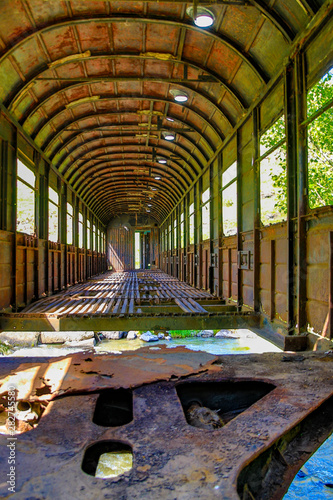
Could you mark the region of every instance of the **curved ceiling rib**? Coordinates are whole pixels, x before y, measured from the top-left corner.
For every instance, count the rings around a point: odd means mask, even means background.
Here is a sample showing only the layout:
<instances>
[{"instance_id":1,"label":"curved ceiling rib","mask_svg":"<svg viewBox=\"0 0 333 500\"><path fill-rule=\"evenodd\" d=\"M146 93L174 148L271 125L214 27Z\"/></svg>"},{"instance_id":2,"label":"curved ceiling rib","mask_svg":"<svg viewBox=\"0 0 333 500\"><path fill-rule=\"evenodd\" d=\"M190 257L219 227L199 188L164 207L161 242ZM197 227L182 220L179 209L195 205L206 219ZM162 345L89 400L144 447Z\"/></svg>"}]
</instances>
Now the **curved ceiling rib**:
<instances>
[{"instance_id":1,"label":"curved ceiling rib","mask_svg":"<svg viewBox=\"0 0 333 500\"><path fill-rule=\"evenodd\" d=\"M149 177L143 171L151 169L151 176L158 175L163 177L170 177L170 173L174 175L174 179L180 183L183 188L188 188L189 186L184 177L179 170L169 165L167 169L162 167L159 163L153 165L149 164L144 164L139 167L132 162L125 165L117 165L118 169L111 163L115 162L110 162L106 163L103 163L89 167L88 169L84 171L80 168L80 174L73 186L75 190L79 188L82 182L88 178L92 178L97 175L102 176L108 174L115 178L118 172L124 172L124 169L133 175L137 177L135 170L140 172L142 178Z\"/></svg>"},{"instance_id":2,"label":"curved ceiling rib","mask_svg":"<svg viewBox=\"0 0 333 500\"><path fill-rule=\"evenodd\" d=\"M69 152L66 158L62 163L62 168L58 170L64 175L67 180L70 180L73 173L77 167L77 162L81 160L81 157L76 157L74 156L82 150L84 155L99 151L102 148L107 148L121 146L125 147L131 145L127 142L121 142L125 137L130 138L133 136L124 134L117 136L104 136L91 138L78 145ZM203 166L199 158L196 153L192 152L196 150L200 151L194 142L188 140L185 142L192 144L193 148L192 151L185 148L185 143L182 147L175 139L172 144L182 149L180 150L186 152L183 154L179 153L183 161L185 161L189 168L193 170L193 165L190 165L184 155L188 154L195 155L191 157L200 169L194 171L197 175ZM164 146L164 154L168 160L169 155L174 153ZM98 147L91 149L87 149L87 144L91 145L94 143L99 143ZM138 141L130 144L140 147L143 147L144 145ZM154 144L147 147L153 148ZM181 134L177 133L176 138ZM116 139L120 139L117 143ZM201 158L205 158L203 154ZM163 142L167 143L169 142L165 141ZM91 161L94 158L90 158Z\"/></svg>"},{"instance_id":3,"label":"curved ceiling rib","mask_svg":"<svg viewBox=\"0 0 333 500\"><path fill-rule=\"evenodd\" d=\"M85 155L94 151L99 152L101 148L112 148L113 152L117 152L124 154L128 148L132 147L131 152L133 152L133 147L137 148L140 146L150 150L147 154L152 154L151 150L155 147L158 147L158 149L170 153L170 155L175 154L179 156L184 155L190 155L193 162L198 168L194 170L194 166L189 164L187 160L182 156L183 161L186 163L186 166L192 169L194 176L198 175L202 169L204 165L195 158L192 153L177 143L173 143L176 149L172 150L165 147L151 145L146 148L144 145L138 145L138 143L128 143L126 144L113 144L108 146L104 145L98 147L93 150L85 150L81 155ZM80 159L80 157L74 160L66 171L62 172L65 178L68 178L70 171L76 171L76 164ZM101 138L90 141L95 142ZM181 153L177 153L180 149ZM167 154L163 154L167 158ZM166 143L168 141L163 141ZM80 148L83 146L81 144ZM115 147L117 150L115 151Z\"/></svg>"},{"instance_id":4,"label":"curved ceiling rib","mask_svg":"<svg viewBox=\"0 0 333 500\"><path fill-rule=\"evenodd\" d=\"M229 93L241 109L246 109L246 104L241 95L226 82L220 75L208 68L199 64L198 62L194 63L188 60L183 59L172 59L165 61L174 66L182 65L200 72L204 72L206 78L192 79L188 78L187 81L201 83L209 82L212 83L217 83ZM52 65L52 70L54 71L65 66L76 62L81 63L92 61L112 60L131 59L139 61L156 61L156 57L144 55L144 54L137 55L129 54L106 54L92 55L85 57L82 61L82 54L78 54L76 58L71 58L70 61L63 60L57 64ZM40 76L50 69L48 65L42 69L38 67L38 73L25 80L24 84L16 94L15 98L8 104L8 111L14 112L17 104L28 90L34 89L32 84L39 80ZM84 82L89 84L96 83L100 81L107 81L112 82L118 80L118 76L100 76L99 78L95 75L96 81L92 81L95 77L89 77L80 79L80 83ZM41 107L46 103L48 99L54 95L53 91L44 100L39 100L38 105L31 111L29 108L29 115L19 120L22 125ZM169 78L170 82L179 82L187 79L181 78ZM67 85L59 90L58 93L66 91L71 85Z\"/></svg>"},{"instance_id":5,"label":"curved ceiling rib","mask_svg":"<svg viewBox=\"0 0 333 500\"><path fill-rule=\"evenodd\" d=\"M272 24L277 28L286 40L290 43L294 39L295 35L293 31L279 14L278 12L275 12L261 0L248 0L250 4L256 7L265 17L269 19Z\"/></svg>"},{"instance_id":6,"label":"curved ceiling rib","mask_svg":"<svg viewBox=\"0 0 333 500\"><path fill-rule=\"evenodd\" d=\"M40 129L30 135L46 152L48 144L47 142L45 146L45 140L42 144L37 137L43 136L43 133L47 127L53 128L54 122L59 122L62 115L68 114L68 109L72 110L75 108L83 107L91 102L95 104L102 103L105 101L109 102L113 100L118 101L123 98L125 100L130 100L134 97L143 101L145 100L149 100L149 96L142 95L144 96L135 96L131 97L125 96L110 98L106 98L98 99L98 102L93 99L94 96L91 96L90 101L88 97L84 102L74 103L69 108L65 108L60 111L50 118L44 122ZM210 103L213 108L219 113L221 113L228 122L231 129L233 126L226 117L220 109L212 100L205 96L201 93L196 92L184 86L181 87L191 91L194 95L198 95L206 101ZM68 128L68 127L73 125L74 121L70 121L68 119L64 128ZM82 121L90 116L83 115L75 122ZM93 115L97 118L101 116L105 116L105 113L99 113L97 112ZM55 138L54 136L50 138L50 142ZM170 103L174 101L168 100L164 100ZM160 101L157 97L155 101ZM61 133L64 129L56 133ZM61 124L63 125L66 123L65 122ZM171 128L169 124L169 128Z\"/></svg>"},{"instance_id":7,"label":"curved ceiling rib","mask_svg":"<svg viewBox=\"0 0 333 500\"><path fill-rule=\"evenodd\" d=\"M130 199L131 199L127 194L133 192L135 199L133 205L137 204L140 205L140 195L142 191L142 188L138 189L134 184L127 186L122 183L119 184L110 182L110 183L104 185L105 189L108 194L108 199L103 194L103 190L95 194L94 199L89 199L89 207L100 217L104 217L104 211L110 206L115 203L115 198L120 201L123 195L124 200L128 200L128 205L131 206ZM168 193L160 190L158 198L153 196L151 198L154 209L154 211L159 202L163 208L163 212L167 215L171 211L174 206L175 201L169 198ZM147 195L147 201L149 199Z\"/></svg>"},{"instance_id":8,"label":"curved ceiling rib","mask_svg":"<svg viewBox=\"0 0 333 500\"><path fill-rule=\"evenodd\" d=\"M3 49L0 59L0 99L14 119L35 142L73 189L105 224L122 212L145 214L160 222L167 216L204 170L207 164L264 89L266 84L279 72L291 49L293 41L318 10L322 0L290 0L287 8L285 1L257 0L205 0L215 18L214 25L206 30L195 26L186 8L194 1L176 0L170 2L146 0L106 1L85 0L84 4L73 0L52 3L39 0L15 0L16 17L12 15L12 0L2 0L0 7L0 41ZM175 102L169 90L187 92L187 104ZM176 139L171 143L162 136L164 131L173 131ZM160 165L157 157L166 158L168 164Z\"/></svg>"},{"instance_id":9,"label":"curved ceiling rib","mask_svg":"<svg viewBox=\"0 0 333 500\"><path fill-rule=\"evenodd\" d=\"M113 185L114 186L119 185L136 186L135 182L137 178L135 175L112 176L112 180L106 180L111 177L106 175L105 177L101 176L97 178L93 178L89 181L89 185L78 190L78 193L90 203L91 199L95 197L95 189L99 187L98 191L102 192L105 187ZM148 178L142 177L140 187L142 188L151 189L154 193L156 189L160 197L162 193L167 193L170 200L176 203L183 193L176 184L169 181L168 179L164 178L162 183L152 178ZM86 194L88 190L89 194Z\"/></svg>"},{"instance_id":10,"label":"curved ceiling rib","mask_svg":"<svg viewBox=\"0 0 333 500\"><path fill-rule=\"evenodd\" d=\"M267 83L269 78L257 62L253 58L250 54L245 53L242 47L238 45L235 41L222 34L212 31L208 31L178 20L171 20L155 18L133 17L126 16L124 17L110 17L112 18L99 17L79 19L71 19L64 22L54 23L48 26L35 31L4 50L4 54L0 58L0 65L4 58L8 57L25 43L35 37L39 37L48 32L56 29L94 23L104 23L108 24L119 23L138 23L177 26L180 28L186 28L187 30L194 31L224 44L233 51L247 64L248 64L256 75L263 83ZM66 77L67 81L71 77Z\"/></svg>"},{"instance_id":11,"label":"curved ceiling rib","mask_svg":"<svg viewBox=\"0 0 333 500\"><path fill-rule=\"evenodd\" d=\"M90 159L80 164L76 170L71 175L66 178L75 189L76 183L80 177L82 175L86 176L92 169L99 170L101 166L108 165L111 167L116 166L122 166L123 168L132 166L139 170L147 168L162 168L161 164L157 162L152 153L142 153L141 155L145 158L140 158L140 153L135 153L135 161L127 152L126 159L114 158L104 158L100 156ZM184 180L184 182L190 183L194 181L194 176L175 160L169 158L166 164L163 165L165 171L171 170L175 172L175 175L179 174L180 178ZM164 158L162 154L155 153L155 156ZM92 165L91 162L99 162Z\"/></svg>"},{"instance_id":12,"label":"curved ceiling rib","mask_svg":"<svg viewBox=\"0 0 333 500\"><path fill-rule=\"evenodd\" d=\"M146 101L152 103L158 103L171 104L176 108L185 109L194 114L200 122L203 122L203 127L208 127L213 130L219 136L221 143L224 138L219 131L218 132L203 114L192 108L185 108L179 104L162 98L151 98L134 96L132 97L115 97L112 99L116 102L127 101L129 100L134 101ZM96 114L84 116L73 121L54 135L47 145L44 150L51 160L64 148L68 146L77 136L70 137L66 143L60 144L59 148L50 152L54 143L64 134L69 127L79 126L80 121L89 118L96 118ZM125 116L129 114L135 114L139 116L140 109L137 110L130 113L125 109L121 112L116 112L104 113L104 117ZM189 121L182 121L182 119L175 115L173 115L175 122L180 122L188 127L192 127L194 125ZM100 128L101 133L108 125L107 124L103 127L95 127L91 129L92 132ZM82 131L78 127L77 132L82 133ZM103 116L100 112L99 117ZM160 114L155 116L161 116Z\"/></svg>"}]
</instances>

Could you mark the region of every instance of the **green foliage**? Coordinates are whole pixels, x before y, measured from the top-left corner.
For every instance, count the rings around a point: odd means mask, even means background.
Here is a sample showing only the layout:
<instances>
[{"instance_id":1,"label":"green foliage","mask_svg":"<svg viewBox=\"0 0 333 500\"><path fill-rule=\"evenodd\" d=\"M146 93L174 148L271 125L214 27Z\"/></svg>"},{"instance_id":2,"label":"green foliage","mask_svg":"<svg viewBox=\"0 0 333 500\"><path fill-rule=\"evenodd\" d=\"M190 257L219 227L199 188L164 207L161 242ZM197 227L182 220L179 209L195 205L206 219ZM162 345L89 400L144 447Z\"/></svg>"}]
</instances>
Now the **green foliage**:
<instances>
[{"instance_id":1,"label":"green foliage","mask_svg":"<svg viewBox=\"0 0 333 500\"><path fill-rule=\"evenodd\" d=\"M314 120L308 127L308 172L309 194L309 204L310 208L329 205L333 205L333 130L332 126L333 120L333 107L331 107ZM333 70L324 76L316 85L309 90L307 98L308 116L310 116L327 103L333 99Z\"/></svg>"},{"instance_id":2,"label":"green foliage","mask_svg":"<svg viewBox=\"0 0 333 500\"><path fill-rule=\"evenodd\" d=\"M308 181L309 203L310 209L322 206L333 205L333 105L309 124L307 132L308 148ZM284 143L269 156L267 161L271 163L270 171L271 185L271 191L274 191L274 203L273 209L283 217L287 212L286 155L286 148ZM307 112L310 117L333 99L333 70L331 70L314 86L307 93ZM282 116L261 136L260 149L261 155L278 144L285 136L284 116ZM268 189L268 197L273 195ZM277 222L276 215L273 222Z\"/></svg>"},{"instance_id":3,"label":"green foliage","mask_svg":"<svg viewBox=\"0 0 333 500\"><path fill-rule=\"evenodd\" d=\"M170 330L169 333L171 337L176 338L177 338L196 337L197 331L193 330Z\"/></svg>"},{"instance_id":4,"label":"green foliage","mask_svg":"<svg viewBox=\"0 0 333 500\"><path fill-rule=\"evenodd\" d=\"M1 342L0 343L0 355L9 355L12 351L11 347Z\"/></svg>"},{"instance_id":5,"label":"green foliage","mask_svg":"<svg viewBox=\"0 0 333 500\"><path fill-rule=\"evenodd\" d=\"M285 139L285 125L284 116L282 116L261 136L260 145L260 151L261 155L272 148L277 147L266 158L261 161L260 167L261 189L261 220L264 225L275 222L280 222L285 220L287 212L287 188L286 165L286 146L284 142L278 147L277 145Z\"/></svg>"}]
</instances>

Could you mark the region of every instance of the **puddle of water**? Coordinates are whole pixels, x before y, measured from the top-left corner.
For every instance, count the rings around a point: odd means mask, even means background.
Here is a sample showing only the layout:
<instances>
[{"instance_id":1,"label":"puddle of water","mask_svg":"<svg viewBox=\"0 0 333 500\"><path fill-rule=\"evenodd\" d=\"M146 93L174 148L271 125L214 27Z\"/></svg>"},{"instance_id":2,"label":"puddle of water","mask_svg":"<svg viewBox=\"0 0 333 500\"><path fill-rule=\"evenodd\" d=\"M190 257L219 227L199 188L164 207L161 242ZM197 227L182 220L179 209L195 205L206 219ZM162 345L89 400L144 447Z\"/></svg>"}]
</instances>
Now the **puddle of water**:
<instances>
[{"instance_id":1,"label":"puddle of water","mask_svg":"<svg viewBox=\"0 0 333 500\"><path fill-rule=\"evenodd\" d=\"M333 500L333 433L321 446L304 465L297 474L291 484L287 493L283 498L283 500ZM328 483L332 487L326 486Z\"/></svg>"},{"instance_id":2,"label":"puddle of water","mask_svg":"<svg viewBox=\"0 0 333 500\"><path fill-rule=\"evenodd\" d=\"M249 330L243 329L234 332L234 335L240 338L207 338L191 336L193 337L174 338L170 341L164 340L153 342L144 342L139 339L129 340L125 339L115 340L110 340L104 339L92 349L98 354L108 353L119 354L128 351L134 351L143 347L148 347L153 350L157 350L159 346L164 345L168 348L173 348L179 346L184 346L190 350L197 351L204 351L215 355L229 354L275 352L281 352L281 350L269 342ZM77 352L87 351L87 348L62 346L61 344L46 344L35 347L15 349L10 356L21 357L42 357L46 356L51 357L63 356Z\"/></svg>"}]
</instances>

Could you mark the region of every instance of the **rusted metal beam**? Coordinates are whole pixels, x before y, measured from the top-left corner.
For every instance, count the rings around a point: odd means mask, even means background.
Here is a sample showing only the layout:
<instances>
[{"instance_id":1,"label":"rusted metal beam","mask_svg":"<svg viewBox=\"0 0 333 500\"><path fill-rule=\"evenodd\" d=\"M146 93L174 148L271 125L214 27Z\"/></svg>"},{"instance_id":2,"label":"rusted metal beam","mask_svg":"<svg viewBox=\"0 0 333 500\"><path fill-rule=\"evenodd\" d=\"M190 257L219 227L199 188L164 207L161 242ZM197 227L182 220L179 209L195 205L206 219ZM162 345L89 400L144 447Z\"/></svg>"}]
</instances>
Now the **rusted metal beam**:
<instances>
[{"instance_id":1,"label":"rusted metal beam","mask_svg":"<svg viewBox=\"0 0 333 500\"><path fill-rule=\"evenodd\" d=\"M260 165L259 161L260 153L260 140L259 136L260 124L260 109L258 107L253 110L253 200L254 204L253 221L253 307L256 312L260 312L260 251L261 247L260 240L260 227L261 223L260 214Z\"/></svg>"}]
</instances>

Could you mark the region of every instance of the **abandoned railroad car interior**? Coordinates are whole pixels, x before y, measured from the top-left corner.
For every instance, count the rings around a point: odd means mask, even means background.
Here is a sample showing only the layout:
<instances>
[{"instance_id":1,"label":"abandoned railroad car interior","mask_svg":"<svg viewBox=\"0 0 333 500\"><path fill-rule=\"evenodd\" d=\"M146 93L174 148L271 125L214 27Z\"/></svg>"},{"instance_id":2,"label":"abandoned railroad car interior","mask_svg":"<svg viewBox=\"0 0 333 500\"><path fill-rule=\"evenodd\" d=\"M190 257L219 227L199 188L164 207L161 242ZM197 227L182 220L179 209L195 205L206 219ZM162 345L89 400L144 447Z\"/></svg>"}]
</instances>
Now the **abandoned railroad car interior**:
<instances>
[{"instance_id":1,"label":"abandoned railroad car interior","mask_svg":"<svg viewBox=\"0 0 333 500\"><path fill-rule=\"evenodd\" d=\"M29 498L208 499L281 499L299 468L332 432L333 248L333 0L116 0L0 0L0 343L2 355L0 366L0 396L1 460L9 466L0 479L0 496L25 500ZM226 356L157 344L126 353L60 352L56 358L5 355L9 344L62 338L98 339L100 332L166 332L192 329L224 332L226 337L246 329L276 345L282 352ZM102 456L127 455L123 471L98 477ZM8 441L15 449L10 468Z\"/></svg>"}]
</instances>

